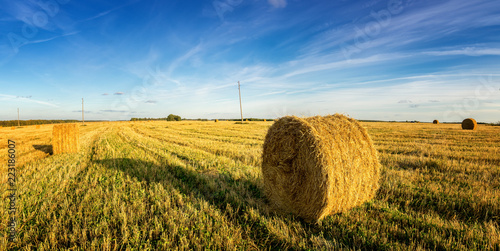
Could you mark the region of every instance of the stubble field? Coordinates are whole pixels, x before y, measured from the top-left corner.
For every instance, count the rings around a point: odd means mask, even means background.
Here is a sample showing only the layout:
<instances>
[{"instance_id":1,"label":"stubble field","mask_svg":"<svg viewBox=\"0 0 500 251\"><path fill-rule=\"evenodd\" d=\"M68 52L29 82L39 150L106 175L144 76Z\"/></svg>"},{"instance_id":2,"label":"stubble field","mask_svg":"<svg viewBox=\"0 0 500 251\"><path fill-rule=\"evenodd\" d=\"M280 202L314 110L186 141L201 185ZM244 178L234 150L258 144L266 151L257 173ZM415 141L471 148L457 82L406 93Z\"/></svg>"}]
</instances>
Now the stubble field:
<instances>
[{"instance_id":1,"label":"stubble field","mask_svg":"<svg viewBox=\"0 0 500 251\"><path fill-rule=\"evenodd\" d=\"M309 224L291 215L276 214L268 205L263 193L260 169L263 140L271 122L251 122L247 124L236 124L232 122L158 122L130 122L88 123L80 128L80 154L50 155L51 147L52 125L28 126L21 128L0 128L1 193L0 212L0 249L33 249L44 250L63 248L110 250L121 249L209 250L298 249L386 249L393 250L426 249L451 250L500 249L500 127L479 125L476 131L461 130L458 124L417 124L370 122L362 123L368 130L378 151L382 167L381 186L375 199L346 213L329 216L318 224ZM8 208L7 139L16 141L17 159L17 238L15 242L8 243Z\"/></svg>"}]
</instances>

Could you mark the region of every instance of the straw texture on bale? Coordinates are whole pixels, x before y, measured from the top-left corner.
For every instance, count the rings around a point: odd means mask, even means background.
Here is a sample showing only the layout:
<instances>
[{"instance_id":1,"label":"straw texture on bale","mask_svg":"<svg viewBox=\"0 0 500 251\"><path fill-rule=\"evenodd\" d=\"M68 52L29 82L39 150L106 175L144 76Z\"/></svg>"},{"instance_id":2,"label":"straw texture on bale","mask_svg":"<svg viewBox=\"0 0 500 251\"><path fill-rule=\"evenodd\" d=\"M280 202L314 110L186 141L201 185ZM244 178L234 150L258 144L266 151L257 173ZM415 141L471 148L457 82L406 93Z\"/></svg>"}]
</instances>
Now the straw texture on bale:
<instances>
[{"instance_id":1,"label":"straw texture on bale","mask_svg":"<svg viewBox=\"0 0 500 251\"><path fill-rule=\"evenodd\" d=\"M468 119L463 120L462 125L462 129L469 130L475 130L477 127L477 123L475 119L471 118L466 118Z\"/></svg>"},{"instance_id":2,"label":"straw texture on bale","mask_svg":"<svg viewBox=\"0 0 500 251\"><path fill-rule=\"evenodd\" d=\"M434 124L439 124L439 121L438 120L434 120L433 123Z\"/></svg>"},{"instance_id":3,"label":"straw texture on bale","mask_svg":"<svg viewBox=\"0 0 500 251\"><path fill-rule=\"evenodd\" d=\"M53 126L53 139L52 137L53 154L68 153L77 153L79 150L79 128L77 124L57 124Z\"/></svg>"},{"instance_id":4,"label":"straw texture on bale","mask_svg":"<svg viewBox=\"0 0 500 251\"><path fill-rule=\"evenodd\" d=\"M320 220L329 214L340 213L359 205L373 198L379 186L380 166L375 148L366 130L355 120L339 114L334 115L300 118L293 116L286 116L275 122L268 130L263 147L262 171L265 193L273 207L299 216L310 222Z\"/></svg>"}]
</instances>

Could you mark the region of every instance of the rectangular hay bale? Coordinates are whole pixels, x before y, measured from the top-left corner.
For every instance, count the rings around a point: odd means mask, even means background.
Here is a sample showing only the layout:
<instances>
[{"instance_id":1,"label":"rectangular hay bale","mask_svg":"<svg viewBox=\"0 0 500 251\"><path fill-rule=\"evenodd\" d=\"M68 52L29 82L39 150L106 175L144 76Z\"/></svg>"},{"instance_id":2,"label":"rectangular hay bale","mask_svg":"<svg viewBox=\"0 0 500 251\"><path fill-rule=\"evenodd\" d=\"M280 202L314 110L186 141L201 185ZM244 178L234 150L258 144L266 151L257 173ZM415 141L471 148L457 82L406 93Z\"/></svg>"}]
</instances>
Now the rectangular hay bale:
<instances>
[{"instance_id":1,"label":"rectangular hay bale","mask_svg":"<svg viewBox=\"0 0 500 251\"><path fill-rule=\"evenodd\" d=\"M52 137L53 154L66 153L78 153L79 149L79 126L76 124L57 124L53 126L53 139Z\"/></svg>"}]
</instances>

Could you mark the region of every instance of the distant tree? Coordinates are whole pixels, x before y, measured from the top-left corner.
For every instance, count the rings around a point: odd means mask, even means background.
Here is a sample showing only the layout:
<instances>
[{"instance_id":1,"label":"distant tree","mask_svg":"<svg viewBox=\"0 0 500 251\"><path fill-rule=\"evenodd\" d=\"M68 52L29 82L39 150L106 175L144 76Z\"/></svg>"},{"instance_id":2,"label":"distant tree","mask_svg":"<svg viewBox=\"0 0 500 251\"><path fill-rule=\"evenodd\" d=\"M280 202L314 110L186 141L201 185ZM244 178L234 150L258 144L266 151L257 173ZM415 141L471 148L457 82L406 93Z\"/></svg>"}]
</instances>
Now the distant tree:
<instances>
[{"instance_id":1,"label":"distant tree","mask_svg":"<svg viewBox=\"0 0 500 251\"><path fill-rule=\"evenodd\" d=\"M167 121L181 121L181 117L177 115L171 114L169 116L168 114Z\"/></svg>"}]
</instances>

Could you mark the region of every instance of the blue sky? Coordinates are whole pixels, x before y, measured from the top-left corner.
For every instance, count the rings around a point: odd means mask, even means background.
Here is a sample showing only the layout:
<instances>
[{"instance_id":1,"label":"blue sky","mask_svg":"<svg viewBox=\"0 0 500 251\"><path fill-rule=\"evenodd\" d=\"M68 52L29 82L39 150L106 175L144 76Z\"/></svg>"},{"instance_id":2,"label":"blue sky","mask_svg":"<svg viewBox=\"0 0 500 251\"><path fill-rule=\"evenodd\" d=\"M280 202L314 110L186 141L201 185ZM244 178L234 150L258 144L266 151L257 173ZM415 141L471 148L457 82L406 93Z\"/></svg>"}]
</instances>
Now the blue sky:
<instances>
[{"instance_id":1,"label":"blue sky","mask_svg":"<svg viewBox=\"0 0 500 251\"><path fill-rule=\"evenodd\" d=\"M460 121L470 116L484 122L500 122L500 1L440 0L375 0L365 1L343 0L322 1L316 0L186 0L156 1L150 0L116 1L82 1L68 0L12 1L0 0L0 120L17 119L17 108L21 109L21 119L81 119L81 98L85 100L85 119L129 119L133 117L164 117L171 113L187 118L239 118L239 108L237 81L241 81L243 117L274 118L289 115L307 116L343 113L358 119L441 121Z\"/></svg>"}]
</instances>

